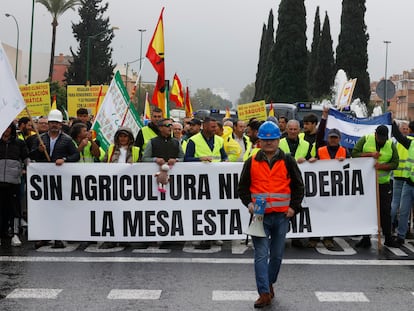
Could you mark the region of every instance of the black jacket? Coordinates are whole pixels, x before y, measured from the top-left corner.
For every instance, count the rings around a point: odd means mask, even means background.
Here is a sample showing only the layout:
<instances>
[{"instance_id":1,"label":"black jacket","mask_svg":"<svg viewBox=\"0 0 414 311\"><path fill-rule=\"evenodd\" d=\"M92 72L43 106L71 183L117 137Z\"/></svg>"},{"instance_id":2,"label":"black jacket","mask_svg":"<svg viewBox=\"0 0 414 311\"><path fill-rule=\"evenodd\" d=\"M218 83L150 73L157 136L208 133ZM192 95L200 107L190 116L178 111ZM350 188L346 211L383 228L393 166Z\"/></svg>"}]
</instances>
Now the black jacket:
<instances>
[{"instance_id":1,"label":"black jacket","mask_svg":"<svg viewBox=\"0 0 414 311\"><path fill-rule=\"evenodd\" d=\"M54 162L58 159L66 158L64 162L78 162L80 159L80 154L77 149L70 136L62 132L59 135L55 144L54 149L52 154L50 154L50 137L47 131L40 136L45 145L52 162ZM30 153L30 158L37 162L48 162L44 153L39 151L39 142L40 141L36 140L33 145L32 149Z\"/></svg>"}]
</instances>

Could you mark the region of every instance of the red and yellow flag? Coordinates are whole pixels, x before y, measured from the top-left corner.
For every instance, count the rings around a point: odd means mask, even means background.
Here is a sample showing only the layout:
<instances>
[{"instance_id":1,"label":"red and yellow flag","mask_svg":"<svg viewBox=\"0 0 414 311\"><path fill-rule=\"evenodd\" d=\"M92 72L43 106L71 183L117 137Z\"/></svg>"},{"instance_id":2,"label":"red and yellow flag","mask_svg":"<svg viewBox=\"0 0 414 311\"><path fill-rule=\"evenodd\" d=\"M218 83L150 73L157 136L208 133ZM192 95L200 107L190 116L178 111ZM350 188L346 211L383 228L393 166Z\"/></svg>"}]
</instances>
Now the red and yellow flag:
<instances>
[{"instance_id":1,"label":"red and yellow flag","mask_svg":"<svg viewBox=\"0 0 414 311\"><path fill-rule=\"evenodd\" d=\"M165 108L165 73L164 50L164 38L163 17L163 13L164 9L163 7L155 30L147 51L146 56L149 60L158 74L157 81L154 89L154 93L152 99L153 104L160 108L164 110Z\"/></svg>"},{"instance_id":2,"label":"red and yellow flag","mask_svg":"<svg viewBox=\"0 0 414 311\"><path fill-rule=\"evenodd\" d=\"M172 87L170 93L170 101L174 102L176 105L176 107L183 107L184 96L181 82L177 74L174 74L173 82Z\"/></svg>"},{"instance_id":3,"label":"red and yellow flag","mask_svg":"<svg viewBox=\"0 0 414 311\"><path fill-rule=\"evenodd\" d=\"M144 120L150 120L151 118L150 104L148 98L148 92L146 92L145 102L144 113Z\"/></svg>"},{"instance_id":4,"label":"red and yellow flag","mask_svg":"<svg viewBox=\"0 0 414 311\"><path fill-rule=\"evenodd\" d=\"M51 110L55 110L57 109L56 96L57 95L53 95L52 103L51 106Z\"/></svg>"},{"instance_id":5,"label":"red and yellow flag","mask_svg":"<svg viewBox=\"0 0 414 311\"><path fill-rule=\"evenodd\" d=\"M185 111L186 117L188 117L192 118L193 116L193 111L191 103L189 90L187 86L186 88L185 103Z\"/></svg>"},{"instance_id":6,"label":"red and yellow flag","mask_svg":"<svg viewBox=\"0 0 414 311\"><path fill-rule=\"evenodd\" d=\"M268 115L269 117L272 116L274 117L275 115L273 105L273 103L271 103Z\"/></svg>"},{"instance_id":7,"label":"red and yellow flag","mask_svg":"<svg viewBox=\"0 0 414 311\"><path fill-rule=\"evenodd\" d=\"M232 117L231 116L230 109L227 107L226 106L226 110L225 117L223 117L228 119Z\"/></svg>"}]
</instances>

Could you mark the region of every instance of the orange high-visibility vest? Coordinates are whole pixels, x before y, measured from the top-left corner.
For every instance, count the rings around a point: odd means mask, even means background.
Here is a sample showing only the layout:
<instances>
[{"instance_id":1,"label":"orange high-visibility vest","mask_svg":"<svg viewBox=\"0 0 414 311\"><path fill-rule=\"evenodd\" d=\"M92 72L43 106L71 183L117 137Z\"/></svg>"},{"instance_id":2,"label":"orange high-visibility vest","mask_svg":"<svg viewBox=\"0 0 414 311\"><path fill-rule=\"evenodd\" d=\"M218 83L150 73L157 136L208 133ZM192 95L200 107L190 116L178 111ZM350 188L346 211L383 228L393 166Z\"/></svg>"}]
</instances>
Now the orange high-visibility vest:
<instances>
[{"instance_id":1,"label":"orange high-visibility vest","mask_svg":"<svg viewBox=\"0 0 414 311\"><path fill-rule=\"evenodd\" d=\"M285 162L284 160L280 160L275 163L271 169L266 161L256 161L256 154L252 158L250 174L251 174L251 181L250 190L253 202L255 202L258 197L264 197L266 200L266 206L265 213L278 212L285 212L289 209L291 192L290 185L290 178L288 177L288 173Z\"/></svg>"},{"instance_id":2,"label":"orange high-visibility vest","mask_svg":"<svg viewBox=\"0 0 414 311\"><path fill-rule=\"evenodd\" d=\"M320 160L327 160L331 159L327 146L323 146L323 147L318 148L318 155ZM344 147L340 146L339 147L335 155L335 159L342 158L346 158L346 150Z\"/></svg>"}]
</instances>

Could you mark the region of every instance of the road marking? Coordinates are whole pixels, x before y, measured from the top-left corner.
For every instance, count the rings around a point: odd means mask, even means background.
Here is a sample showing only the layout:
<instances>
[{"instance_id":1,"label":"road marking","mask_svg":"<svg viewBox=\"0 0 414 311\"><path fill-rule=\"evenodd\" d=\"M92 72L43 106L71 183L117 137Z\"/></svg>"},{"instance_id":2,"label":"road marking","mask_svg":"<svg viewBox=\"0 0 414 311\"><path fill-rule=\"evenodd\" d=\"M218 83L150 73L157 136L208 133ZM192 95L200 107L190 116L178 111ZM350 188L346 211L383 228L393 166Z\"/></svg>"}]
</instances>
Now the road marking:
<instances>
[{"instance_id":1,"label":"road marking","mask_svg":"<svg viewBox=\"0 0 414 311\"><path fill-rule=\"evenodd\" d=\"M36 249L37 252L54 253L66 253L75 251L79 246L81 244L74 243L76 244L65 244L65 247L63 248L53 248L53 244L40 247L41 248Z\"/></svg>"},{"instance_id":2,"label":"road marking","mask_svg":"<svg viewBox=\"0 0 414 311\"><path fill-rule=\"evenodd\" d=\"M320 291L314 293L320 302L369 302L369 299L361 292L318 292Z\"/></svg>"},{"instance_id":3,"label":"road marking","mask_svg":"<svg viewBox=\"0 0 414 311\"><path fill-rule=\"evenodd\" d=\"M212 292L212 300L215 301L253 301L257 299L258 295L256 291L224 291L216 290Z\"/></svg>"},{"instance_id":4,"label":"road marking","mask_svg":"<svg viewBox=\"0 0 414 311\"><path fill-rule=\"evenodd\" d=\"M410 251L414 253L414 248L411 243L406 242L402 245Z\"/></svg>"},{"instance_id":5,"label":"road marking","mask_svg":"<svg viewBox=\"0 0 414 311\"><path fill-rule=\"evenodd\" d=\"M232 242L232 246L231 250L232 254L243 254L250 249L254 248L253 247L250 239L248 242L248 244L246 247L245 240L233 240Z\"/></svg>"},{"instance_id":6,"label":"road marking","mask_svg":"<svg viewBox=\"0 0 414 311\"><path fill-rule=\"evenodd\" d=\"M112 253L124 251L125 247L121 246L116 246L112 248L102 249L98 248L103 244L91 244L84 249L85 252L92 253Z\"/></svg>"},{"instance_id":7,"label":"road marking","mask_svg":"<svg viewBox=\"0 0 414 311\"><path fill-rule=\"evenodd\" d=\"M151 290L131 289L112 289L106 298L110 299L114 299L139 300L156 300L160 299L161 294L162 290Z\"/></svg>"},{"instance_id":8,"label":"road marking","mask_svg":"<svg viewBox=\"0 0 414 311\"><path fill-rule=\"evenodd\" d=\"M349 256L354 255L357 253L344 239L340 238L335 238L335 242L342 248L342 251L335 251L325 248L321 242L318 242L316 249L319 253L326 255L337 255L335 256L342 255L340 256L345 255Z\"/></svg>"},{"instance_id":9,"label":"road marking","mask_svg":"<svg viewBox=\"0 0 414 311\"><path fill-rule=\"evenodd\" d=\"M183 252L190 253L204 253L202 254L216 253L220 252L222 250L221 246L215 245L211 245L210 248L206 249L196 249L195 246L200 246L198 245L193 245L193 243L191 242L186 242L182 250ZM214 241L211 241L211 243L214 243Z\"/></svg>"},{"instance_id":10,"label":"road marking","mask_svg":"<svg viewBox=\"0 0 414 311\"><path fill-rule=\"evenodd\" d=\"M171 252L171 249L165 249L152 246L150 246L148 247L143 249L137 248L132 250L132 253L142 253L159 254L166 254Z\"/></svg>"},{"instance_id":11,"label":"road marking","mask_svg":"<svg viewBox=\"0 0 414 311\"><path fill-rule=\"evenodd\" d=\"M63 257L41 256L0 256L0 262L53 262L76 263L181 263L212 264L253 264L254 260L253 259L233 258L177 258L155 257L74 257L67 256ZM318 265L365 266L414 266L414 260L360 260L330 259L283 259L283 265Z\"/></svg>"},{"instance_id":12,"label":"road marking","mask_svg":"<svg viewBox=\"0 0 414 311\"><path fill-rule=\"evenodd\" d=\"M59 293L62 292L62 289L57 289L37 288L21 288L17 289L14 289L11 293L6 296L6 298L11 299L56 299Z\"/></svg>"}]
</instances>

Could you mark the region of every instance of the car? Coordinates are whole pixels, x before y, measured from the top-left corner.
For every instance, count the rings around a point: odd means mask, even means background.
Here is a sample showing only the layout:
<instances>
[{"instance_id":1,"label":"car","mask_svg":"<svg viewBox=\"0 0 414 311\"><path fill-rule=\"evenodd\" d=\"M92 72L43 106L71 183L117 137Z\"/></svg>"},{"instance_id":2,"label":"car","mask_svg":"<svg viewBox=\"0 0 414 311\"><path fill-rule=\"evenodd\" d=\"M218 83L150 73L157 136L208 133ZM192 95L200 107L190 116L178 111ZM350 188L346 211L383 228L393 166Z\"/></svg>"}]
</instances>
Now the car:
<instances>
[{"instance_id":1,"label":"car","mask_svg":"<svg viewBox=\"0 0 414 311\"><path fill-rule=\"evenodd\" d=\"M211 117L217 120L218 121L222 121L223 119L226 115L226 110L214 109L206 110L208 109L201 109L194 112L194 117L198 119L203 120L207 117ZM231 119L236 120L237 118L237 112L232 110L230 110L230 115Z\"/></svg>"},{"instance_id":2,"label":"car","mask_svg":"<svg viewBox=\"0 0 414 311\"><path fill-rule=\"evenodd\" d=\"M319 122L323 111L323 107L324 106L308 102L298 102L293 104L291 103L281 103L265 104L268 113L272 104L275 112L275 116L278 118L281 116L287 117L289 120L293 119L297 120L302 124L304 116L310 113L314 113L318 118ZM354 112L350 110L350 107L347 107L342 110L342 113L349 114L355 116ZM335 109L334 107L330 109Z\"/></svg>"}]
</instances>

